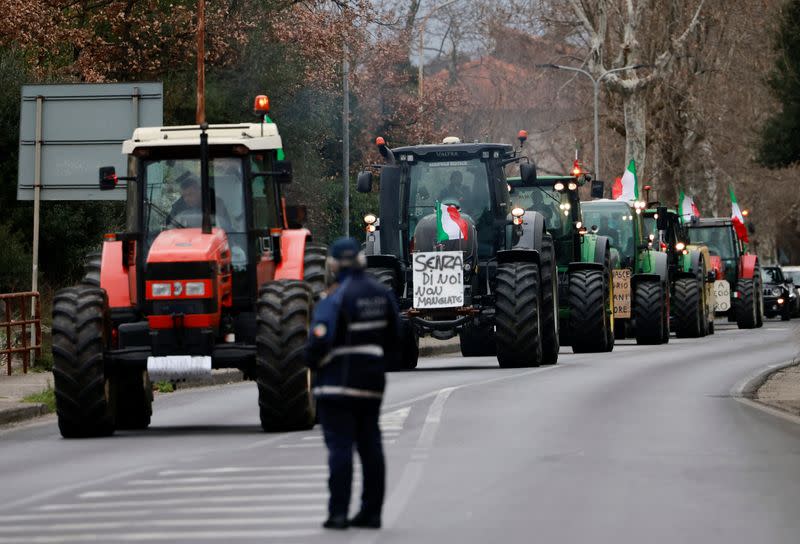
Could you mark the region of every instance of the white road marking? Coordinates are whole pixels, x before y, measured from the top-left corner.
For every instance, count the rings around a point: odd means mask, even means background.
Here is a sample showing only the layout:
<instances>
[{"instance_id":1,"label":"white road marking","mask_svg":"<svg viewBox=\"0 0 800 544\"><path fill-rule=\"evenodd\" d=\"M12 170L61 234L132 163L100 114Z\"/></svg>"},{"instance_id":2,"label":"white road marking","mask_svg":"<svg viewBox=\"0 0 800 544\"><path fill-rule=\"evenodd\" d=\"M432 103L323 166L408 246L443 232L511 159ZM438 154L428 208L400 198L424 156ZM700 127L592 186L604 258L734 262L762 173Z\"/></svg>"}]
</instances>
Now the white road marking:
<instances>
[{"instance_id":1,"label":"white road marking","mask_svg":"<svg viewBox=\"0 0 800 544\"><path fill-rule=\"evenodd\" d=\"M235 539L257 539L261 541L267 541L273 539L305 538L324 534L321 529L310 530L306 529L288 530L247 530L158 532L120 533L113 534L113 542L171 541L176 541L180 540L194 542L204 540L209 540L223 542L229 542ZM89 542L109 542L109 535L85 534L75 534L71 535L33 536L25 536L24 540L25 544L44 544L76 542L80 543ZM10 543L19 544L19 537L0 537L0 544Z\"/></svg>"},{"instance_id":2,"label":"white road marking","mask_svg":"<svg viewBox=\"0 0 800 544\"><path fill-rule=\"evenodd\" d=\"M245 466L231 467L223 467L200 469L181 469L161 470L158 474L163 476L167 476L189 474L226 474L256 472L281 472L323 470L328 470L327 465L287 465L285 466L263 466L249 467Z\"/></svg>"},{"instance_id":3,"label":"white road marking","mask_svg":"<svg viewBox=\"0 0 800 544\"><path fill-rule=\"evenodd\" d=\"M137 529L145 525L149 527L216 527L234 526L265 527L276 525L311 524L321 521L318 516L292 516L290 517L276 517L224 518L206 519L200 518L143 520L139 519L127 521L103 521L91 523L70 523L40 524L33 528L30 524L20 525L0 525L0 533L16 533L29 531L33 529L38 532L86 531L132 529Z\"/></svg>"},{"instance_id":4,"label":"white road marking","mask_svg":"<svg viewBox=\"0 0 800 544\"><path fill-rule=\"evenodd\" d=\"M34 510L46 512L73 511L80 511L90 508L94 510L101 509L125 509L141 507L166 507L177 505L222 504L236 504L240 503L253 504L259 504L265 502L314 501L328 498L327 493L285 493L283 494L254 495L211 497L186 497L178 498L112 501L74 503L48 504L38 507Z\"/></svg>"},{"instance_id":5,"label":"white road marking","mask_svg":"<svg viewBox=\"0 0 800 544\"><path fill-rule=\"evenodd\" d=\"M112 490L108 491L90 491L82 493L77 496L82 499L89 499L144 495L144 496L189 493L224 492L243 490L266 489L309 489L322 487L325 482L311 482L307 483L295 482L271 482L267 483L252 483L193 486L182 486L163 488Z\"/></svg>"},{"instance_id":6,"label":"white road marking","mask_svg":"<svg viewBox=\"0 0 800 544\"><path fill-rule=\"evenodd\" d=\"M144 479L140 480L133 480L126 482L126 485L133 486L162 486L178 484L196 484L219 483L251 482L266 481L287 481L327 479L329 473L325 472L316 472L309 474L283 474L228 476L203 476L176 478Z\"/></svg>"}]
</instances>

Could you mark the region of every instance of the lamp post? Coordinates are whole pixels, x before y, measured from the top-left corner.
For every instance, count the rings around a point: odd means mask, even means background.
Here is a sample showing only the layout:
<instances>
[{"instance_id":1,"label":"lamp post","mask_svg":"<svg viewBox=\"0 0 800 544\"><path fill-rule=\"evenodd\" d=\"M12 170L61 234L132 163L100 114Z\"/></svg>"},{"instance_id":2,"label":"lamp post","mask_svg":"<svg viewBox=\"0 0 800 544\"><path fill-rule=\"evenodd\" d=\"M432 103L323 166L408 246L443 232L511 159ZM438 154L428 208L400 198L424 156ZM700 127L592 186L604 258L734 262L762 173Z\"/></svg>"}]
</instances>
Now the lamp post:
<instances>
[{"instance_id":1,"label":"lamp post","mask_svg":"<svg viewBox=\"0 0 800 544\"><path fill-rule=\"evenodd\" d=\"M541 68L548 68L552 69L570 71L582 74L590 78L593 84L594 120L594 157L595 179L602 179L600 175L599 148L599 96L600 84L605 77L611 74L622 71L632 69L636 70L641 68L650 67L650 65L642 64L638 64L612 69L606 71L596 78L589 72L583 69L574 67L552 64L537 64L536 67Z\"/></svg>"}]
</instances>

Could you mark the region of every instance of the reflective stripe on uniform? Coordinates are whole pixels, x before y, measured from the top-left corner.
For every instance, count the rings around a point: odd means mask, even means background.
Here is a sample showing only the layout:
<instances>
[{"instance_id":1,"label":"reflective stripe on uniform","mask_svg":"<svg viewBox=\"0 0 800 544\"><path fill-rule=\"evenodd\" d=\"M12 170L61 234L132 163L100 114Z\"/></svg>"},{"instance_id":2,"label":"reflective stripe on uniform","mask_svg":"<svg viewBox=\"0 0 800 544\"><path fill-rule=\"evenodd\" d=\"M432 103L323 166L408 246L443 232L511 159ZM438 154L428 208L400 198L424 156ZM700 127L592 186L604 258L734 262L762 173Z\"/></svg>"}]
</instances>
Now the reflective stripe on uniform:
<instances>
[{"instance_id":1,"label":"reflective stripe on uniform","mask_svg":"<svg viewBox=\"0 0 800 544\"><path fill-rule=\"evenodd\" d=\"M387 326L388 322L387 320L372 320L374 321L369 321L350 323L348 326L348 330L353 331L363 331L384 328Z\"/></svg>"},{"instance_id":2,"label":"reflective stripe on uniform","mask_svg":"<svg viewBox=\"0 0 800 544\"><path fill-rule=\"evenodd\" d=\"M315 395L324 395L328 394L333 395L340 395L363 398L369 398L382 399L382 393L375 391L359 389L341 386L325 385L327 386L320 386L312 388Z\"/></svg>"},{"instance_id":3,"label":"reflective stripe on uniform","mask_svg":"<svg viewBox=\"0 0 800 544\"><path fill-rule=\"evenodd\" d=\"M367 355L377 357L382 357L384 353L382 346L375 344L367 344L369 345L353 346L344 346L332 349L320 363L320 366L323 366L330 362L335 357L345 355Z\"/></svg>"}]
</instances>

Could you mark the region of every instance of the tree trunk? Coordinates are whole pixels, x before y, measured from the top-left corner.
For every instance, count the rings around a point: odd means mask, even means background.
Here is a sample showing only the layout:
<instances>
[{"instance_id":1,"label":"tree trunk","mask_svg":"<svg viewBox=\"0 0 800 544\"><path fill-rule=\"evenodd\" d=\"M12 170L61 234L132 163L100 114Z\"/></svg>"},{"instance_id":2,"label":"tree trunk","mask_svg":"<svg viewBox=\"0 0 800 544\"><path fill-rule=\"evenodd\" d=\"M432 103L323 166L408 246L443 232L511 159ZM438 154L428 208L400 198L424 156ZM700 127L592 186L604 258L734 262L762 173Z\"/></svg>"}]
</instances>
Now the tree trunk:
<instances>
[{"instance_id":1,"label":"tree trunk","mask_svg":"<svg viewBox=\"0 0 800 544\"><path fill-rule=\"evenodd\" d=\"M636 163L637 176L641 177L645 170L646 152L646 93L642 91L626 93L623 98L623 106L626 135L626 166L632 158Z\"/></svg>"}]
</instances>

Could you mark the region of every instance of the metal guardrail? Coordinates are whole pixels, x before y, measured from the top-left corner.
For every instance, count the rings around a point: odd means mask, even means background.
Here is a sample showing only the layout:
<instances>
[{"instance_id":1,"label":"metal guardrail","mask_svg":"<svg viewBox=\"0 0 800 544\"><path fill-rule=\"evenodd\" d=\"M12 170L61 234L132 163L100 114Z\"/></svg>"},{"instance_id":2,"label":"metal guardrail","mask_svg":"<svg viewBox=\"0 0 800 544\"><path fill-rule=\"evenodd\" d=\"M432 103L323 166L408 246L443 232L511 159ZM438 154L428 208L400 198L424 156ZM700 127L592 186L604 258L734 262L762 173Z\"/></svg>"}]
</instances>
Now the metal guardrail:
<instances>
[{"instance_id":1,"label":"metal guardrail","mask_svg":"<svg viewBox=\"0 0 800 544\"><path fill-rule=\"evenodd\" d=\"M42 341L39 292L22 292L20 293L0 294L0 313L5 321L0 322L0 331L4 332L4 347L0 344L0 357L5 356L8 376L12 374L12 363L15 354L21 354L23 366L23 372L27 373L31 360L31 351L35 352L35 357L41 357L41 345Z\"/></svg>"}]
</instances>

